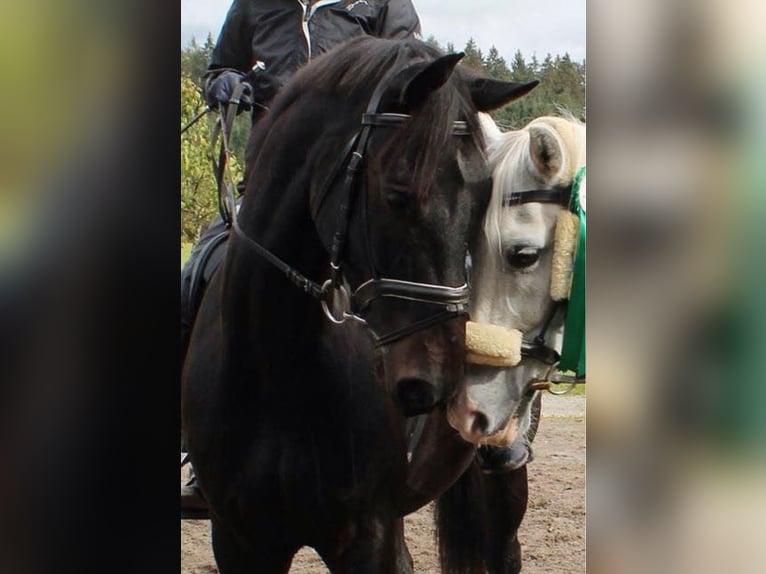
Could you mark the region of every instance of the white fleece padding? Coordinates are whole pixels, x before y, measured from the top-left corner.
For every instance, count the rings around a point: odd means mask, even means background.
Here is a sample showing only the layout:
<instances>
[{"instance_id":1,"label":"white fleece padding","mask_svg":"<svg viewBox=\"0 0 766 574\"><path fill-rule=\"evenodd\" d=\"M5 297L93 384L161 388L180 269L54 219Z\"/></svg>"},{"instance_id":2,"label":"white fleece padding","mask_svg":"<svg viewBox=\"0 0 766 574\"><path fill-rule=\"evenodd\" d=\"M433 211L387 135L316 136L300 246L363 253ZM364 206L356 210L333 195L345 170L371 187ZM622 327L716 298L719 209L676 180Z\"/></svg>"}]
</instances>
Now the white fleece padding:
<instances>
[{"instance_id":1,"label":"white fleece padding","mask_svg":"<svg viewBox=\"0 0 766 574\"><path fill-rule=\"evenodd\" d=\"M572 280L574 257L579 231L579 220L577 216L569 211L561 210L558 215L554 239L554 248L552 256L552 263L550 289L551 298L555 301L562 301L568 299Z\"/></svg>"},{"instance_id":2,"label":"white fleece padding","mask_svg":"<svg viewBox=\"0 0 766 574\"><path fill-rule=\"evenodd\" d=\"M489 365L502 367L513 366L519 363L521 359L521 351L522 333L517 330L495 325L467 321L466 326L466 338L467 362L477 364Z\"/></svg>"}]
</instances>

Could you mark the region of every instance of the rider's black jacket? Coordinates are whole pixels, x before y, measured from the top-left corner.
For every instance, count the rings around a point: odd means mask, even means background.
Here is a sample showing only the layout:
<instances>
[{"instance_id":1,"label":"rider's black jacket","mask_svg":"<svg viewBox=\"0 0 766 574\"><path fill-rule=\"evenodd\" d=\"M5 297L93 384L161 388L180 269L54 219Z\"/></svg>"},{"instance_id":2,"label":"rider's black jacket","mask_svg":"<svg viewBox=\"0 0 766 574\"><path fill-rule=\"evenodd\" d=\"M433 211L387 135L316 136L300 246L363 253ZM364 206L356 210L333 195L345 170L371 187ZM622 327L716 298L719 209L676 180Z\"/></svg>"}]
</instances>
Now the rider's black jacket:
<instances>
[{"instance_id":1,"label":"rider's black jacket","mask_svg":"<svg viewBox=\"0 0 766 574\"><path fill-rule=\"evenodd\" d=\"M410 0L318 0L310 3L306 0L234 0L221 30L206 76L213 77L222 69L235 69L246 74L259 60L265 64L267 73L281 86L302 65L312 58L351 38L362 35L369 35L384 38L403 38L420 35L419 18Z\"/></svg>"}]
</instances>

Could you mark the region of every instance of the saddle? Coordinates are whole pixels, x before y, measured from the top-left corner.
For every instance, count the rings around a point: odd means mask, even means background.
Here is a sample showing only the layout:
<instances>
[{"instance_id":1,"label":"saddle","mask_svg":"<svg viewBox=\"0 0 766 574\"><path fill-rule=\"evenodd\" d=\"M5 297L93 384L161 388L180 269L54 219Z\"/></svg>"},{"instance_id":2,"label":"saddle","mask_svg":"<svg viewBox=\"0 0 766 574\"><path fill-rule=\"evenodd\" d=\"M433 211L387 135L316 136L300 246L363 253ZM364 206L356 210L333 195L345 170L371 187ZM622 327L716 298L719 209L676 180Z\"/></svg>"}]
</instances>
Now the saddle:
<instances>
[{"instance_id":1,"label":"saddle","mask_svg":"<svg viewBox=\"0 0 766 574\"><path fill-rule=\"evenodd\" d=\"M204 232L195 246L181 273L181 369L183 365L190 338L192 327L206 288L225 257L227 242L230 232L229 228L221 218L217 218ZM204 519L209 518L207 503L198 487L191 481L181 488L181 519ZM188 454L182 452L181 467L189 462Z\"/></svg>"},{"instance_id":2,"label":"saddle","mask_svg":"<svg viewBox=\"0 0 766 574\"><path fill-rule=\"evenodd\" d=\"M182 369L193 325L206 289L225 257L230 233L229 226L219 215L202 234L199 240L194 246L189 258L181 271L181 367ZM186 485L181 487L181 519L208 519L209 515L207 503L198 487L194 484L193 471L190 466L190 480ZM181 468L190 461L182 443L182 451Z\"/></svg>"},{"instance_id":3,"label":"saddle","mask_svg":"<svg viewBox=\"0 0 766 574\"><path fill-rule=\"evenodd\" d=\"M193 249L189 258L181 272L181 323L182 363L186 352L193 324L207 286L223 260L225 256L230 229L221 218L216 218L212 224L206 229Z\"/></svg>"}]
</instances>

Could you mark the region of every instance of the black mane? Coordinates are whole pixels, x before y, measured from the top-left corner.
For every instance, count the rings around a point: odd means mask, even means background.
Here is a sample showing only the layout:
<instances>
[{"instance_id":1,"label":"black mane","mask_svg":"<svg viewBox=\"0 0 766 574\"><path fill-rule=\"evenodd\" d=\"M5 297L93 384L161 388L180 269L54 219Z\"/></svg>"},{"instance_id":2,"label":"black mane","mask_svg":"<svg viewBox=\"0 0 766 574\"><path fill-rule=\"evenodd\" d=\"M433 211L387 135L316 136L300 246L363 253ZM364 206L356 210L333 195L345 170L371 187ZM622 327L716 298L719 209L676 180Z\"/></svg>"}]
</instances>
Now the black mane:
<instances>
[{"instance_id":1,"label":"black mane","mask_svg":"<svg viewBox=\"0 0 766 574\"><path fill-rule=\"evenodd\" d=\"M274 134L282 131L273 129L286 117L317 117L316 110L306 112L317 102L334 102L338 109L324 107L319 111L322 118L335 118L338 123L339 144L347 139L349 130L356 129L374 91L380 82L419 62L429 62L443 55L438 49L418 40L388 40L369 37L359 37L351 40L316 58L294 75L274 101L269 112L255 128L249 144L248 157L255 158L254 163L272 163L272 159L257 160L261 153L275 146ZM432 94L425 105L415 113L403 134L399 131L392 137L390 147L401 153L419 158L413 170L416 178L412 183L415 192L422 198L426 198L440 157L446 154L454 154L461 138L452 136L452 122L459 119L467 121L474 138L472 144L481 146L478 121L469 93L457 78L453 76L444 87ZM248 174L255 166L247 166ZM378 111L397 111L401 110L381 109ZM335 142L327 141L332 148Z\"/></svg>"}]
</instances>

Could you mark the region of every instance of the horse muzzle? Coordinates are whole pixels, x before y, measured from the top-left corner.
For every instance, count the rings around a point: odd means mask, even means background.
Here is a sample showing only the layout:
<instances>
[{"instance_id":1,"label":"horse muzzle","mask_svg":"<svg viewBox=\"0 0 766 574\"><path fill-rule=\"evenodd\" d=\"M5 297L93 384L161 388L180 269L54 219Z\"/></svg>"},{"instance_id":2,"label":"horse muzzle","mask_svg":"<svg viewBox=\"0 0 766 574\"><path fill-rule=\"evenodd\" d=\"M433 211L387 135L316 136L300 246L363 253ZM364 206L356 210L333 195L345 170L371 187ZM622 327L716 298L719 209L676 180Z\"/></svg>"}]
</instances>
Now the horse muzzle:
<instances>
[{"instance_id":1,"label":"horse muzzle","mask_svg":"<svg viewBox=\"0 0 766 574\"><path fill-rule=\"evenodd\" d=\"M452 400L447 409L447 419L450 426L456 430L465 441L478 445L509 446L515 442L521 433L522 419L514 413L511 417L502 423L497 424L470 399L464 393Z\"/></svg>"},{"instance_id":2,"label":"horse muzzle","mask_svg":"<svg viewBox=\"0 0 766 574\"><path fill-rule=\"evenodd\" d=\"M394 396L395 401L402 411L404 415L408 417L426 413L432 410L441 399L441 393L436 385L423 379L414 377L406 377L397 381Z\"/></svg>"},{"instance_id":3,"label":"horse muzzle","mask_svg":"<svg viewBox=\"0 0 766 574\"><path fill-rule=\"evenodd\" d=\"M465 315L457 315L448 320L440 322L389 345L382 349L384 371L388 379L393 399L405 416L412 416L427 413L453 395L465 372L465 351L463 334L464 330Z\"/></svg>"}]
</instances>

